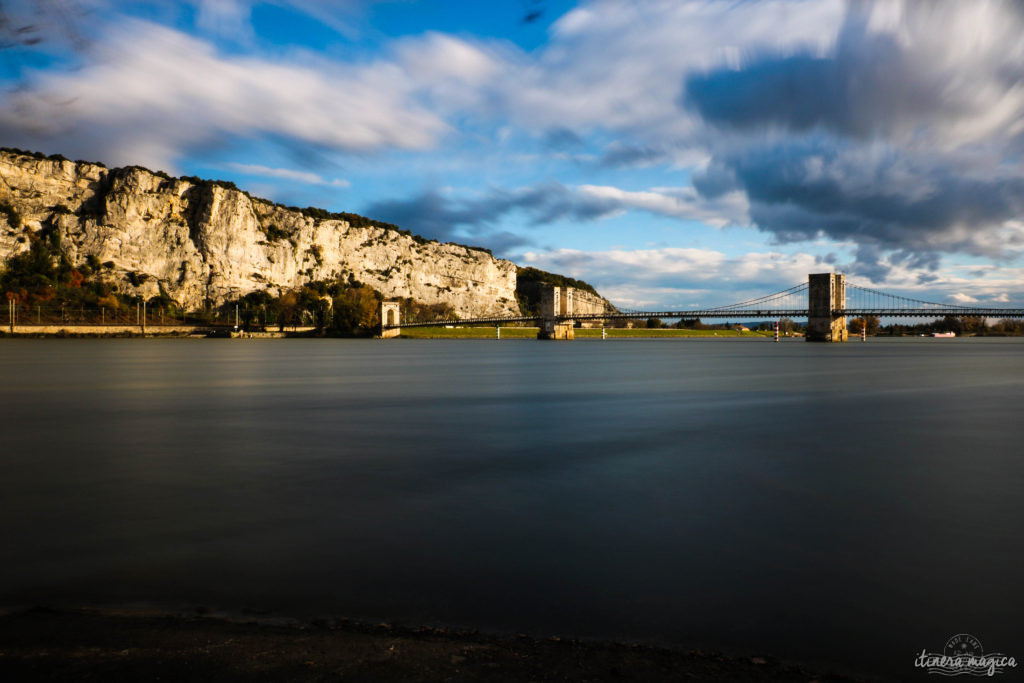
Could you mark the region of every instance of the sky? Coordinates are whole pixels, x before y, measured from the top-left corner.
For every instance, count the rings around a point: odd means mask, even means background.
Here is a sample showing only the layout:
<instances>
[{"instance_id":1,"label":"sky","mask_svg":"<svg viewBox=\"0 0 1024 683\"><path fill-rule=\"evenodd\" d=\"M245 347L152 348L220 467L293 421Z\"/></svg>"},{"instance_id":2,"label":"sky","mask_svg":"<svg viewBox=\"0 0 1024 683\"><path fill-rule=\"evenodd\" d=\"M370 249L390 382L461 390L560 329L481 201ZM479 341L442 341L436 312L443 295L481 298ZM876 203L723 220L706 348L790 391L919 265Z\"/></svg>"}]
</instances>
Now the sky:
<instances>
[{"instance_id":1,"label":"sky","mask_svg":"<svg viewBox=\"0 0 1024 683\"><path fill-rule=\"evenodd\" d=\"M853 283L933 301L1003 306L1024 301L1024 3L1008 1L792 0L631 0L580 2L565 0L390 0L192 0L183 2L110 0L0 0L0 145L234 182L251 193L288 204L354 212L402 226L426 237L487 247L500 257L587 280L620 307L661 310L713 306L789 288L813 272L843 271Z\"/></svg>"}]
</instances>

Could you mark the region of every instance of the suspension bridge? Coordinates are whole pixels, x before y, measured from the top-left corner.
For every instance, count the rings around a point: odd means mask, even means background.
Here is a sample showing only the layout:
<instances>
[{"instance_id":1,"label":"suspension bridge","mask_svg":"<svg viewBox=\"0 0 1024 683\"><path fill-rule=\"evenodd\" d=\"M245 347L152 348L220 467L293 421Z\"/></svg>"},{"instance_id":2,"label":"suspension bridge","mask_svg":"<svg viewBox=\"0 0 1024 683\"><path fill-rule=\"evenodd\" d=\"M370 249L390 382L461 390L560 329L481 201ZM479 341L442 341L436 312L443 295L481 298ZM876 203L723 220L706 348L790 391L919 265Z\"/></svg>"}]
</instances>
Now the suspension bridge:
<instances>
[{"instance_id":1,"label":"suspension bridge","mask_svg":"<svg viewBox=\"0 0 1024 683\"><path fill-rule=\"evenodd\" d=\"M808 320L806 337L808 341L847 341L847 318L867 317L914 318L971 317L1007 319L1024 317L1024 308L999 308L929 302L885 292L847 282L843 274L825 273L808 275L808 281L780 291L736 303L701 309L669 310L637 310L621 309L592 312L573 309L572 288L551 286L543 292L540 315L530 315L437 320L428 322L401 322L398 302L384 302L381 313L383 338L397 336L402 328L450 325L497 325L526 322L541 323L540 339L573 339L572 329L576 323L655 318L691 320L704 319L729 319L742 320L796 318Z\"/></svg>"}]
</instances>

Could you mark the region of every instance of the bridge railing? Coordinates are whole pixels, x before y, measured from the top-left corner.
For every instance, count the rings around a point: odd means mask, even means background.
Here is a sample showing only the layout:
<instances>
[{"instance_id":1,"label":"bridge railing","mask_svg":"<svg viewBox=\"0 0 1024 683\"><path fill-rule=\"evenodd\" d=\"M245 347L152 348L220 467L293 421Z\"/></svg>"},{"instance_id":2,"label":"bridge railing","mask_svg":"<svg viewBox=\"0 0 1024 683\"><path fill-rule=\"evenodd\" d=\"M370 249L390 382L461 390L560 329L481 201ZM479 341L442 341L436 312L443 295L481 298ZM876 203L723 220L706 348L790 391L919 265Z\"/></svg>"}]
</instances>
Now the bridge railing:
<instances>
[{"instance_id":1,"label":"bridge railing","mask_svg":"<svg viewBox=\"0 0 1024 683\"><path fill-rule=\"evenodd\" d=\"M773 319L780 318L807 317L807 309L765 309L741 310L701 309L703 310L671 311L641 311L554 316L554 320L559 322L570 321L588 321L659 318L668 319L676 318L685 319L713 318L737 320L755 318ZM402 322L396 325L386 325L383 329L397 329L409 327L426 327L515 323L520 322L539 322L547 319L541 316L517 316L515 317L495 317L460 319L452 319L424 322Z\"/></svg>"},{"instance_id":2,"label":"bridge railing","mask_svg":"<svg viewBox=\"0 0 1024 683\"><path fill-rule=\"evenodd\" d=\"M726 309L716 308L712 309L665 311L640 311L617 313L581 314L562 317L566 320L579 320L584 321L659 318L664 319L705 319L709 318L738 320L756 318L770 319L781 318L806 317L808 313L807 309Z\"/></svg>"},{"instance_id":3,"label":"bridge railing","mask_svg":"<svg viewBox=\"0 0 1024 683\"><path fill-rule=\"evenodd\" d=\"M430 321L407 322L403 321L395 325L382 325L383 329L394 329L418 327L433 327L478 324L497 324L523 322L538 322L546 319L541 316L514 316L510 317L488 317L465 319L459 319L459 318Z\"/></svg>"},{"instance_id":4,"label":"bridge railing","mask_svg":"<svg viewBox=\"0 0 1024 683\"><path fill-rule=\"evenodd\" d=\"M953 307L948 309L934 308L855 308L837 309L833 311L833 316L861 317L865 316L888 317L919 317L938 318L950 316L955 317L1013 318L1024 318L1024 309L994 308L975 308Z\"/></svg>"}]
</instances>

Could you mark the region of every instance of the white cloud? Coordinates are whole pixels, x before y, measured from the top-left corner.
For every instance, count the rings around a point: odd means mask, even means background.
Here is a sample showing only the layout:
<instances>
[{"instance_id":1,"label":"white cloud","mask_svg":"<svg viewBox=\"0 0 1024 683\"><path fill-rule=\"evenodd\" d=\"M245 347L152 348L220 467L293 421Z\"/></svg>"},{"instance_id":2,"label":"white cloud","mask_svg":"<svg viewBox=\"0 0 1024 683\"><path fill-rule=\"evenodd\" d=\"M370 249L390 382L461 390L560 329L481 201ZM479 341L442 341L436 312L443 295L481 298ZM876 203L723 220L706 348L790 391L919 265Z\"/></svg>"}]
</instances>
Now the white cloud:
<instances>
[{"instance_id":1,"label":"white cloud","mask_svg":"<svg viewBox=\"0 0 1024 683\"><path fill-rule=\"evenodd\" d=\"M684 76L767 49L793 49L799 46L820 51L834 43L845 10L841 1L733 3L702 1L661 0L641 3L594 2L568 12L553 27L551 44L510 83L508 97L521 125L529 127L575 127L629 130L642 136L652 134L664 143L664 136L687 132L691 125L679 111L678 101Z\"/></svg>"},{"instance_id":2,"label":"white cloud","mask_svg":"<svg viewBox=\"0 0 1024 683\"><path fill-rule=\"evenodd\" d=\"M552 127L624 131L659 142L693 128L677 105L684 75L724 63L740 63L746 56L768 49L825 49L833 44L842 13L841 0L773 0L735 5L704 0L660 0L643 3L593 2L572 10L553 26L548 46L529 54L503 41L477 41L436 33L393 41L373 61L337 61L292 52L280 59L217 51L210 42L166 27L118 15L115 3L97 13L114 19L94 41L95 49L73 73L38 72L25 89L0 106L0 132L12 131L41 140L60 140L69 152L73 146L115 162L167 164L190 146L200 147L225 135L273 135L342 150L366 150L387 147L427 150L458 122L475 120L494 127L515 123L519 128L540 132ZM190 0L199 34L236 41L248 51L256 48L251 22L253 0ZM350 17L362 11L355 0L273 0L350 36ZM701 156L689 145L676 153L689 164ZM88 131L100 139L92 144L82 141Z\"/></svg>"},{"instance_id":3,"label":"white cloud","mask_svg":"<svg viewBox=\"0 0 1024 683\"><path fill-rule=\"evenodd\" d=\"M521 126L542 130L552 127L629 131L641 139L654 139L660 144L693 131L693 123L677 106L685 75L725 64L739 65L750 56L769 50L792 51L798 48L820 53L833 45L845 11L842 0L731 3L708 0L656 0L640 3L626 3L609 0L589 3L569 12L553 25L550 44L532 60L524 60L505 92L511 111Z\"/></svg>"},{"instance_id":4,"label":"white cloud","mask_svg":"<svg viewBox=\"0 0 1024 683\"><path fill-rule=\"evenodd\" d=\"M674 218L703 222L719 227L744 224L746 220L746 205L744 195L735 192L709 199L700 196L692 187L674 188L655 188L644 191L629 191L611 186L565 186L555 181L512 189L492 188L488 192L458 196L448 192L427 191L412 197L400 197L374 202L366 211L431 238L449 239L454 237L453 229L468 229L474 237L458 237L462 239L486 238L487 227L513 216L515 220L524 220L535 226L569 220L577 222L603 220L620 215L629 210L637 210ZM507 236L502 228L502 241Z\"/></svg>"},{"instance_id":5,"label":"white cloud","mask_svg":"<svg viewBox=\"0 0 1024 683\"><path fill-rule=\"evenodd\" d=\"M529 252L524 255L523 262L529 265L586 280L620 307L645 309L680 309L728 304L782 290L805 281L808 273L826 271L812 254L789 255L775 252L756 252L738 256L729 256L716 250L666 247L662 249L590 251L559 249L547 252Z\"/></svg>"},{"instance_id":6,"label":"white cloud","mask_svg":"<svg viewBox=\"0 0 1024 683\"><path fill-rule=\"evenodd\" d=\"M95 59L77 71L40 73L29 90L15 94L0 104L0 132L60 144L63 153L102 158L111 163L140 163L169 167L183 151L215 144L228 137L275 136L300 143L353 151L390 147L426 150L451 129L441 116L420 101L423 86L413 78L404 62L380 60L359 64L343 64L307 56L286 61L220 54L211 44L170 29L139 21L125 21L110 31ZM464 55L450 52L449 72L435 65L434 76L442 82L449 76L465 79ZM435 40L411 41L402 58L413 63L420 51L436 56Z\"/></svg>"},{"instance_id":7,"label":"white cloud","mask_svg":"<svg viewBox=\"0 0 1024 683\"><path fill-rule=\"evenodd\" d=\"M262 2L280 6L305 15L341 35L351 39L357 39L360 34L352 20L362 13L363 6L367 4L364 0L187 0L195 9L195 23L197 28L207 33L245 43L251 43L256 36L251 21L252 7Z\"/></svg>"},{"instance_id":8,"label":"white cloud","mask_svg":"<svg viewBox=\"0 0 1024 683\"><path fill-rule=\"evenodd\" d=\"M342 179L327 179L315 173L283 168L276 168L252 164L229 163L228 167L247 175L279 178L301 182L306 184L339 187L343 188L352 185L349 181Z\"/></svg>"},{"instance_id":9,"label":"white cloud","mask_svg":"<svg viewBox=\"0 0 1024 683\"><path fill-rule=\"evenodd\" d=\"M883 255L937 265L939 254L965 253L992 258L1016 258L1024 249L1024 234L1019 221L1024 205L1024 55L1024 14L1019 3L1002 0L903 2L896 0L850 2L836 44L822 55L770 51L737 68L721 67L687 79L685 106L702 119L705 144L714 160L708 166L714 189L739 188L749 196L753 223L783 241L801 241L825 235L834 240L856 240L861 270L880 272Z\"/></svg>"},{"instance_id":10,"label":"white cloud","mask_svg":"<svg viewBox=\"0 0 1024 683\"><path fill-rule=\"evenodd\" d=\"M255 37L250 20L251 14L251 2L247 0L196 0L196 26L204 31L212 34L225 36L240 41L250 41Z\"/></svg>"},{"instance_id":11,"label":"white cloud","mask_svg":"<svg viewBox=\"0 0 1024 683\"><path fill-rule=\"evenodd\" d=\"M647 191L628 191L609 186L580 185L577 189L582 195L601 200L626 208L634 208L661 215L689 220L701 221L716 227L723 227L727 225L742 225L748 222L746 195L738 191L730 192L713 199L704 198L692 187L670 188L653 188Z\"/></svg>"}]
</instances>

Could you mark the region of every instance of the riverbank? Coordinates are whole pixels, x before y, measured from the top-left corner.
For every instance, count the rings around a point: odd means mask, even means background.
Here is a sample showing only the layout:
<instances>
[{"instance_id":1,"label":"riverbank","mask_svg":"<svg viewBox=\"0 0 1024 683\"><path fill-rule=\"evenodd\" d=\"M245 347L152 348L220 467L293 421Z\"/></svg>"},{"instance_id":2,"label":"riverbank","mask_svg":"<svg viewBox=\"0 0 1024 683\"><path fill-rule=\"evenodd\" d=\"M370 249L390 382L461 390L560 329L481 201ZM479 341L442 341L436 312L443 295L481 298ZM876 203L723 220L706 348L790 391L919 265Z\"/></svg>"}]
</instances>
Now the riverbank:
<instances>
[{"instance_id":1,"label":"riverbank","mask_svg":"<svg viewBox=\"0 0 1024 683\"><path fill-rule=\"evenodd\" d=\"M490 635L441 629L356 624L344 621L278 624L231 620L201 615L188 616L141 612L60 611L36 609L0 615L0 678L21 681L66 681L99 680L107 682L149 680L198 681L323 681L328 680L389 681L583 681L603 680L644 681L848 681L861 680L833 674L821 674L765 656L731 657L700 651L682 652L639 645Z\"/></svg>"},{"instance_id":2,"label":"riverbank","mask_svg":"<svg viewBox=\"0 0 1024 683\"><path fill-rule=\"evenodd\" d=\"M728 330L708 330L665 328L635 328L631 329L613 328L604 328L608 339L639 338L649 339L654 338L759 338L772 337L773 331L744 331L740 333ZM494 339L499 336L494 326L439 327L418 327L402 328L400 338L429 339ZM504 327L500 327L500 339L537 339L538 327ZM578 328L573 331L576 338L588 338L599 339L603 336L601 328Z\"/></svg>"},{"instance_id":3,"label":"riverbank","mask_svg":"<svg viewBox=\"0 0 1024 683\"><path fill-rule=\"evenodd\" d=\"M256 331L234 330L230 327L203 325L148 325L144 327L137 325L77 325L43 324L41 325L16 325L12 331L8 326L0 330L0 337L23 338L132 338L136 337L205 338L280 338L309 336L317 330L313 326L290 326L282 330Z\"/></svg>"},{"instance_id":4,"label":"riverbank","mask_svg":"<svg viewBox=\"0 0 1024 683\"><path fill-rule=\"evenodd\" d=\"M101 325L18 325L13 333L7 328L0 330L0 337L39 338L54 337L58 338L190 337L198 338L213 337L276 338L318 336L314 327L290 327L283 331L232 331L228 328L213 328L206 326L147 326L144 331L139 326ZM738 332L727 330L705 330L666 328L636 328L632 329L606 328L605 332L608 339L698 338L707 339L772 338L773 332L760 330ZM402 328L400 339L496 339L498 334L493 326L439 326ZM537 339L538 327L500 327L500 339ZM599 328L577 328L574 332L577 339L601 339L603 331Z\"/></svg>"}]
</instances>

